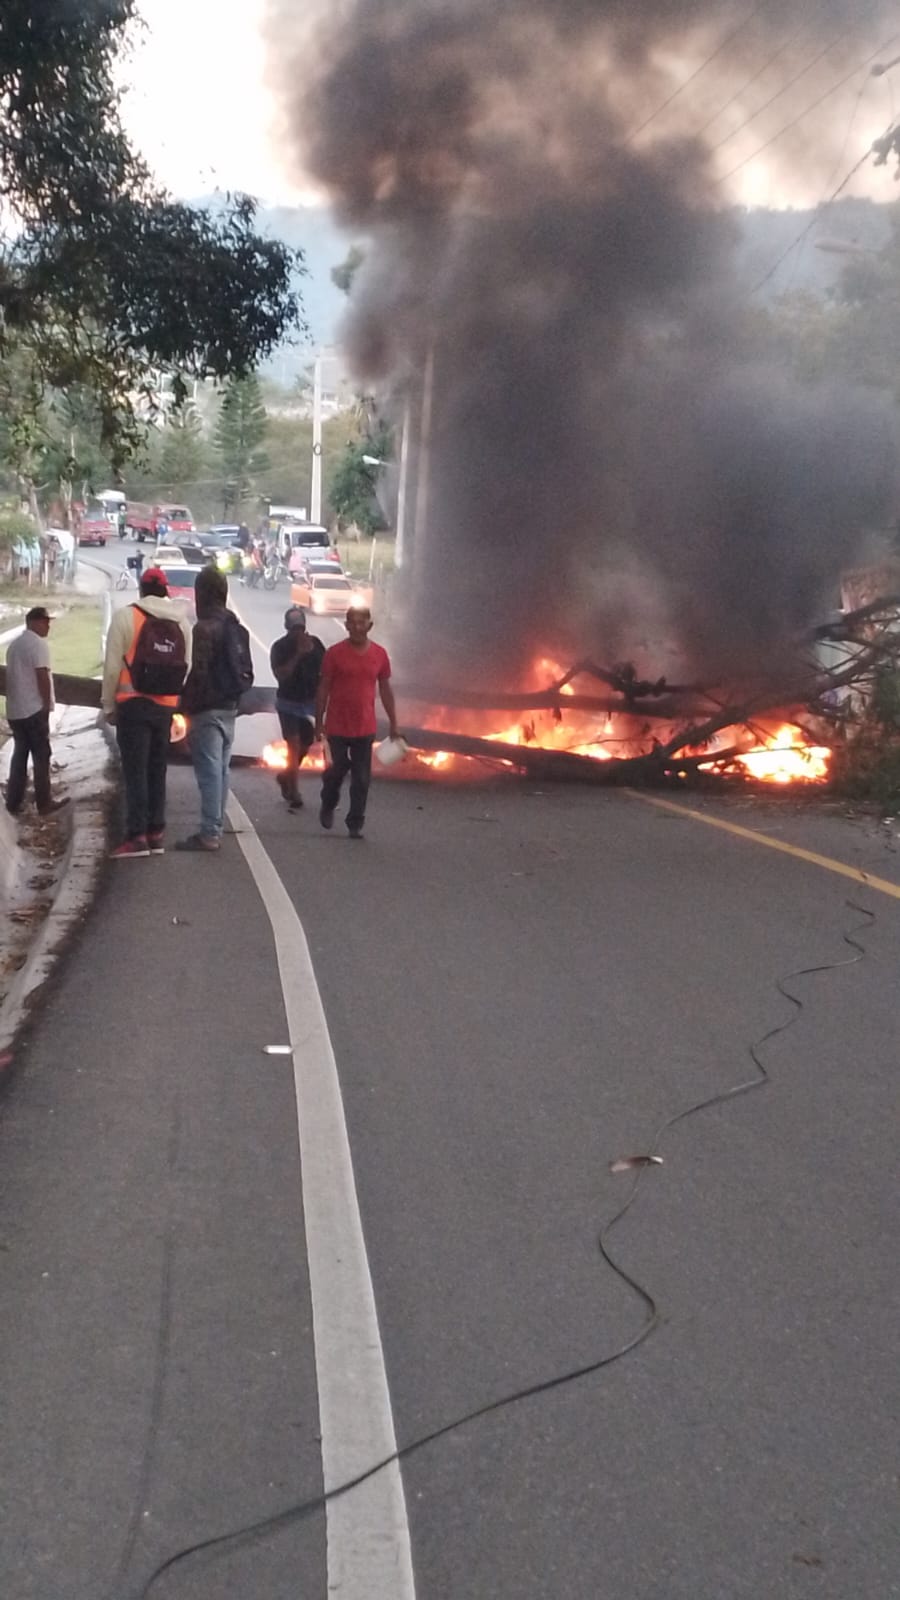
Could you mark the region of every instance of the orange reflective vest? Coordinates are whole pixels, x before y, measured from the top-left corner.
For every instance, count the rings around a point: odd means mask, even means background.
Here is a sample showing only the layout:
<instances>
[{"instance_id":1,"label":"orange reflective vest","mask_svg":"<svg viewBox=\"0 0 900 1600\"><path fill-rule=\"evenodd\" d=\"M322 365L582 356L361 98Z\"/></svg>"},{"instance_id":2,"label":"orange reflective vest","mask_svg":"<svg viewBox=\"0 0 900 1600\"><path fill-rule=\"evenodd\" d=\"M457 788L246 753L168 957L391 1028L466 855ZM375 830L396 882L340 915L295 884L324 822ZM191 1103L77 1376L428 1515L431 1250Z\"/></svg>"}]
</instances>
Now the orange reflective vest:
<instances>
[{"instance_id":1,"label":"orange reflective vest","mask_svg":"<svg viewBox=\"0 0 900 1600\"><path fill-rule=\"evenodd\" d=\"M168 696L140 694L135 690L131 677L131 667L133 663L139 634L148 614L135 605L132 605L133 621L132 639L120 670L116 696L116 703L122 703L135 698L142 698L167 708L176 709L180 699L178 694Z\"/></svg>"}]
</instances>

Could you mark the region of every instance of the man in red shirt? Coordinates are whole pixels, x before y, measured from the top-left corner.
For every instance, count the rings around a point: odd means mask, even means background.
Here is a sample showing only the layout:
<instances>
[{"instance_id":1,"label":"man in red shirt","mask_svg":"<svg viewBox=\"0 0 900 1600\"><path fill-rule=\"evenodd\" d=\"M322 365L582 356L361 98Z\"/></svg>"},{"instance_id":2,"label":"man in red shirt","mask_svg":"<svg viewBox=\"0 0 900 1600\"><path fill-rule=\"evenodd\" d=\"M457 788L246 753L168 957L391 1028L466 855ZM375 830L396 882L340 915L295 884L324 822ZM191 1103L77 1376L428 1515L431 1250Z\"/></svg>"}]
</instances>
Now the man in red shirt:
<instances>
[{"instance_id":1,"label":"man in red shirt","mask_svg":"<svg viewBox=\"0 0 900 1600\"><path fill-rule=\"evenodd\" d=\"M351 608L346 614L347 639L329 648L324 656L316 699L316 740L322 739L324 729L330 749L330 763L324 775L321 793L320 822L324 828L331 829L345 776L350 772L350 805L346 820L350 838L361 839L371 772L372 749L376 732L375 691L377 685L389 725L391 738L398 738L395 701L390 681L390 662L386 651L368 637L374 622L368 608Z\"/></svg>"}]
</instances>

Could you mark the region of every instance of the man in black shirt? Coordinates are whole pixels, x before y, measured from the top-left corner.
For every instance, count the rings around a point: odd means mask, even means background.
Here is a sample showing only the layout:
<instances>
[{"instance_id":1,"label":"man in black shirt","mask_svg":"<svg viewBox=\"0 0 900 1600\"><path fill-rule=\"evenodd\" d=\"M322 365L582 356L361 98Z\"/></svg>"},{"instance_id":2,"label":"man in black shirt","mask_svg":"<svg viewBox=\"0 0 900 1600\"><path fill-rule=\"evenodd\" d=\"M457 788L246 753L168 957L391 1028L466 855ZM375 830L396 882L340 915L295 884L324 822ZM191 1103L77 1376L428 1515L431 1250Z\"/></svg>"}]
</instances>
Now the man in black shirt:
<instances>
[{"instance_id":1,"label":"man in black shirt","mask_svg":"<svg viewBox=\"0 0 900 1600\"><path fill-rule=\"evenodd\" d=\"M284 617L285 634L271 646L270 663L277 683L276 708L288 754L286 770L275 775L290 810L295 811L303 806L298 784L299 769L314 740L315 701L325 649L320 639L307 633L305 611L296 605L288 609Z\"/></svg>"}]
</instances>

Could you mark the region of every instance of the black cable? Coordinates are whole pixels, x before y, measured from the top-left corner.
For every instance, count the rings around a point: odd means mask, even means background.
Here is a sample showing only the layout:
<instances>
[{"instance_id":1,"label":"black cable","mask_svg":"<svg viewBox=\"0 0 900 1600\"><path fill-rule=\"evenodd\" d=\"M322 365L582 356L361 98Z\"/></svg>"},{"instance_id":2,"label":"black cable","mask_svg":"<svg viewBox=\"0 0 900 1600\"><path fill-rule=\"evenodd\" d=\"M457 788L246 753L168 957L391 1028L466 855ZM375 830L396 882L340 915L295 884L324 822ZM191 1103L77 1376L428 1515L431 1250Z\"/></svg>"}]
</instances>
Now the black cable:
<instances>
[{"instance_id":1,"label":"black cable","mask_svg":"<svg viewBox=\"0 0 900 1600\"><path fill-rule=\"evenodd\" d=\"M767 284L792 252L803 243L820 220L821 214L829 208L839 197L852 179L870 157L876 146L872 145L863 152L828 198L820 201L809 221L797 236L753 287L749 292L754 295ZM850 127L857 114L862 95L868 81L867 77L862 84L854 106ZM882 138L886 138L893 130L893 120L886 128ZM849 139L849 127L841 158L841 161Z\"/></svg>"},{"instance_id":2,"label":"black cable","mask_svg":"<svg viewBox=\"0 0 900 1600\"><path fill-rule=\"evenodd\" d=\"M728 172L716 180L717 185L724 184L774 144L785 134L797 125L855 77L857 73L870 64L880 55L900 38L900 33L880 46L848 73L812 102L800 113L783 126L752 153Z\"/></svg>"},{"instance_id":3,"label":"black cable","mask_svg":"<svg viewBox=\"0 0 900 1600\"><path fill-rule=\"evenodd\" d=\"M695 137L701 138L713 125L723 115L769 70L782 55L786 53L807 30L807 25L805 22L779 46L735 92L696 130Z\"/></svg>"},{"instance_id":4,"label":"black cable","mask_svg":"<svg viewBox=\"0 0 900 1600\"><path fill-rule=\"evenodd\" d=\"M784 84L779 90L710 148L715 152L728 143L768 109L816 65L822 60L853 31L852 27L843 30L822 49L809 60L806 65Z\"/></svg>"},{"instance_id":5,"label":"black cable","mask_svg":"<svg viewBox=\"0 0 900 1600\"><path fill-rule=\"evenodd\" d=\"M662 1122L638 1169L624 1203L601 1228L597 1241L599 1254L616 1276L630 1288L646 1309L643 1323L628 1341L596 1360L525 1387L476 1408L402 1446L350 1480L261 1520L188 1545L161 1562L134 1594L136 1600L146 1600L162 1577L196 1556L215 1551L224 1554L258 1542L300 1522L365 1483L388 1466L398 1463L468 1424L530 1398L534 1398L593 1375L623 1358L644 1343L660 1324L660 1311L654 1296L614 1258L607 1244L610 1235L634 1204L647 1169L652 1169L660 1144L666 1133L695 1115L767 1085L771 1077L760 1055L765 1046L788 1030L797 1020L806 1003L786 987L796 980L858 964L867 952L855 935L875 922L875 913L848 899L846 905L865 919L840 935L854 953L849 957L796 970L776 980L775 987L794 1009L788 1018L769 1029L747 1049L756 1070L754 1077L695 1102Z\"/></svg>"},{"instance_id":6,"label":"black cable","mask_svg":"<svg viewBox=\"0 0 900 1600\"><path fill-rule=\"evenodd\" d=\"M636 138L684 92L728 47L733 41L758 15L772 4L772 0L761 0L750 14L742 19L725 37L711 54L707 57L636 127L626 135L625 144L629 144Z\"/></svg>"}]
</instances>

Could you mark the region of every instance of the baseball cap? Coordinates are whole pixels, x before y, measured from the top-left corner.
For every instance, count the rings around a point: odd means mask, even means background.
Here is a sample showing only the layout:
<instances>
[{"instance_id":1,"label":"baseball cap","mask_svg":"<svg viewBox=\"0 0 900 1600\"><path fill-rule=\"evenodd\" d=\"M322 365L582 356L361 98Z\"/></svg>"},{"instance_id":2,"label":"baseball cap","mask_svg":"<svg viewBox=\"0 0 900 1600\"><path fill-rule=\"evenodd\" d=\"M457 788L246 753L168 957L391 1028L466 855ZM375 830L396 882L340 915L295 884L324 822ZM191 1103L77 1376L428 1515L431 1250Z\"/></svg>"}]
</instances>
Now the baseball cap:
<instances>
[{"instance_id":1,"label":"baseball cap","mask_svg":"<svg viewBox=\"0 0 900 1600\"><path fill-rule=\"evenodd\" d=\"M49 621L54 620L55 614L50 613L44 606L37 606L31 608L26 614L25 619L26 623L38 620L45 620Z\"/></svg>"},{"instance_id":2,"label":"baseball cap","mask_svg":"<svg viewBox=\"0 0 900 1600\"><path fill-rule=\"evenodd\" d=\"M294 628L306 626L306 613L303 607L297 606L292 606L285 612L284 621L284 625L287 630Z\"/></svg>"},{"instance_id":3,"label":"baseball cap","mask_svg":"<svg viewBox=\"0 0 900 1600\"><path fill-rule=\"evenodd\" d=\"M140 579L140 587L142 591L151 586L155 589L161 589L163 597L168 594L168 581L165 571L156 565L143 570Z\"/></svg>"}]
</instances>

